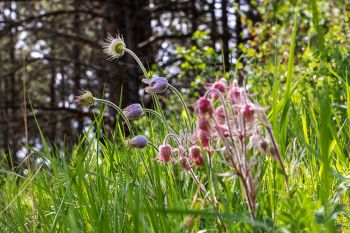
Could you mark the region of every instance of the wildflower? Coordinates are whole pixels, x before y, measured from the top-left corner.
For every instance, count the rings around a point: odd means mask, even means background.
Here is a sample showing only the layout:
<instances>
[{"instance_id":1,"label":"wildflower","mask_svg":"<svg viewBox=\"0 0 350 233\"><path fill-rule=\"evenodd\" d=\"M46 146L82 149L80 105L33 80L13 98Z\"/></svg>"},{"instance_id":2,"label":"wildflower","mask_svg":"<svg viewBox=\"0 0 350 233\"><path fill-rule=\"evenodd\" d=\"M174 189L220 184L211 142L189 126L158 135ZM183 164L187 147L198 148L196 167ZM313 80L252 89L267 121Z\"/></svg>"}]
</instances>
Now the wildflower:
<instances>
[{"instance_id":1,"label":"wildflower","mask_svg":"<svg viewBox=\"0 0 350 233\"><path fill-rule=\"evenodd\" d=\"M203 118L199 118L198 121L198 129L202 130L207 131L209 132L211 128L210 123L208 120L209 119Z\"/></svg>"},{"instance_id":2,"label":"wildflower","mask_svg":"<svg viewBox=\"0 0 350 233\"><path fill-rule=\"evenodd\" d=\"M161 162L167 163L171 161L172 159L172 149L170 145L166 144L165 145L161 145L159 148L158 160L163 161Z\"/></svg>"},{"instance_id":3,"label":"wildflower","mask_svg":"<svg viewBox=\"0 0 350 233\"><path fill-rule=\"evenodd\" d=\"M132 147L139 148L139 149L143 148L147 146L148 142L147 138L141 135L137 135L139 136L136 136L131 139L125 141L125 143L128 147Z\"/></svg>"},{"instance_id":4,"label":"wildflower","mask_svg":"<svg viewBox=\"0 0 350 233\"><path fill-rule=\"evenodd\" d=\"M247 123L249 123L253 122L254 118L254 113L260 111L265 111L267 108L260 107L255 105L252 103L247 103L243 105L242 105L240 109L240 113L243 114L244 117Z\"/></svg>"},{"instance_id":5,"label":"wildflower","mask_svg":"<svg viewBox=\"0 0 350 233\"><path fill-rule=\"evenodd\" d=\"M195 164L199 166L203 165L204 161L203 162L203 157L201 153L200 148L197 146L195 145L190 148L190 160L194 162Z\"/></svg>"},{"instance_id":6,"label":"wildflower","mask_svg":"<svg viewBox=\"0 0 350 233\"><path fill-rule=\"evenodd\" d=\"M218 80L211 84L206 85L211 87L209 88L211 89L215 89L221 92L222 93L224 93L227 87L227 82L225 78L222 78ZM218 93L214 91L215 92L211 92L211 94L210 94L212 98L217 99L219 98L219 93Z\"/></svg>"},{"instance_id":7,"label":"wildflower","mask_svg":"<svg viewBox=\"0 0 350 233\"><path fill-rule=\"evenodd\" d=\"M77 96L75 101L76 101L77 104L82 107L87 107L87 108L91 107L94 103L94 98L93 94L89 91L82 91L80 96Z\"/></svg>"},{"instance_id":8,"label":"wildflower","mask_svg":"<svg viewBox=\"0 0 350 233\"><path fill-rule=\"evenodd\" d=\"M189 162L188 163L188 158L185 156L180 156L179 163L180 161L181 169L185 171L186 171L190 169L191 168Z\"/></svg>"},{"instance_id":9,"label":"wildflower","mask_svg":"<svg viewBox=\"0 0 350 233\"><path fill-rule=\"evenodd\" d=\"M198 134L197 135L201 143L204 148L208 148L209 147L209 143L210 135L208 131L202 130L198 130Z\"/></svg>"},{"instance_id":10,"label":"wildflower","mask_svg":"<svg viewBox=\"0 0 350 233\"><path fill-rule=\"evenodd\" d=\"M126 47L126 46L123 39L120 35L116 35L116 37L113 37L110 35L109 34L103 43L102 42L103 50L109 57L109 59L116 59L120 58L124 54Z\"/></svg>"},{"instance_id":11,"label":"wildflower","mask_svg":"<svg viewBox=\"0 0 350 233\"><path fill-rule=\"evenodd\" d=\"M241 114L243 114L244 117L247 123L249 123L253 122L254 112L255 112L255 108L254 104L250 103L249 103L242 105L242 106L240 110Z\"/></svg>"},{"instance_id":12,"label":"wildflower","mask_svg":"<svg viewBox=\"0 0 350 233\"><path fill-rule=\"evenodd\" d=\"M142 106L140 104L136 103L137 104L132 104L123 109L123 112L126 117L130 120L136 120L140 118L144 115L144 112Z\"/></svg>"},{"instance_id":13,"label":"wildflower","mask_svg":"<svg viewBox=\"0 0 350 233\"><path fill-rule=\"evenodd\" d=\"M215 111L214 116L216 120L220 123L224 123L225 121L225 109L223 108L226 108L222 105L218 107Z\"/></svg>"},{"instance_id":14,"label":"wildflower","mask_svg":"<svg viewBox=\"0 0 350 233\"><path fill-rule=\"evenodd\" d=\"M162 77L153 77L155 78L147 79L143 79L142 82L148 85L145 89L146 92L149 93L156 93L156 94L165 92L167 89L169 85L169 84L166 78Z\"/></svg>"},{"instance_id":15,"label":"wildflower","mask_svg":"<svg viewBox=\"0 0 350 233\"><path fill-rule=\"evenodd\" d=\"M234 85L230 88L229 93L229 95L233 104L238 104L240 102L241 96L241 90L238 86Z\"/></svg>"},{"instance_id":16,"label":"wildflower","mask_svg":"<svg viewBox=\"0 0 350 233\"><path fill-rule=\"evenodd\" d=\"M207 114L211 115L213 111L213 108L210 101L205 97L201 97L197 102L197 108L200 115L204 115Z\"/></svg>"},{"instance_id":17,"label":"wildflower","mask_svg":"<svg viewBox=\"0 0 350 233\"><path fill-rule=\"evenodd\" d=\"M225 137L229 136L229 130L228 126L227 126L223 124L217 124L216 126L215 124L215 129L221 137Z\"/></svg>"}]
</instances>

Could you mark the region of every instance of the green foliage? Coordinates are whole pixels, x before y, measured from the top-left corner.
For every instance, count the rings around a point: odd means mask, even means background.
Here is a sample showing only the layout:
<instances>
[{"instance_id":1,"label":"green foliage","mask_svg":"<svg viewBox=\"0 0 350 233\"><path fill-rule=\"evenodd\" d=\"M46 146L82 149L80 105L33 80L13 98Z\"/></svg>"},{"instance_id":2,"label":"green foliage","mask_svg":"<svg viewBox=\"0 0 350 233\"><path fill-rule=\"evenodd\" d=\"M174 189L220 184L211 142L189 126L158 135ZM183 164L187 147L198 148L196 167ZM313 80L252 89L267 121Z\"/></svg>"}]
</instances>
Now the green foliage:
<instances>
[{"instance_id":1,"label":"green foliage","mask_svg":"<svg viewBox=\"0 0 350 233\"><path fill-rule=\"evenodd\" d=\"M6 232L195 232L205 229L209 232L224 232L224 223L228 232L350 232L350 174L349 170L350 138L350 89L348 76L350 65L349 35L349 24L343 24L335 9L342 10L338 5L328 9L329 2L312 0L310 4L302 3L297 7L289 1L272 1L259 10L264 15L264 21L259 27L251 25L251 33L256 35L248 48L240 46L246 59L247 87L261 104L271 106L269 116L286 165L289 181L287 186L273 160L266 158L266 165L261 177L260 191L257 198L258 208L257 220L251 220L238 182L215 174L213 186L220 202L220 214L210 204L205 204L195 182L181 171L179 165L163 165L153 159L157 154L151 146L144 150L128 149L121 143L125 136L121 128L116 127L112 138L99 139L90 129L71 152L65 152L64 148L50 149L42 134L43 150L28 149L49 164L32 168L25 177L11 171L1 170L0 215L0 229ZM179 81L185 81L187 77L195 77L191 84L191 98L198 95L200 85L221 76L231 77L216 67L221 55L210 47L206 32L196 32L193 37L197 44L189 48L177 48L177 54L182 60ZM150 116L135 123L140 133L147 129L147 137L158 146L167 131L159 120ZM92 126L96 132L103 132L102 114L97 116ZM170 115L170 124L179 129L179 118L174 113ZM349 12L345 11L343 17L345 22L349 22ZM169 111L179 111L172 104ZM221 169L214 164L214 172ZM321 22L318 26L312 22Z\"/></svg>"}]
</instances>

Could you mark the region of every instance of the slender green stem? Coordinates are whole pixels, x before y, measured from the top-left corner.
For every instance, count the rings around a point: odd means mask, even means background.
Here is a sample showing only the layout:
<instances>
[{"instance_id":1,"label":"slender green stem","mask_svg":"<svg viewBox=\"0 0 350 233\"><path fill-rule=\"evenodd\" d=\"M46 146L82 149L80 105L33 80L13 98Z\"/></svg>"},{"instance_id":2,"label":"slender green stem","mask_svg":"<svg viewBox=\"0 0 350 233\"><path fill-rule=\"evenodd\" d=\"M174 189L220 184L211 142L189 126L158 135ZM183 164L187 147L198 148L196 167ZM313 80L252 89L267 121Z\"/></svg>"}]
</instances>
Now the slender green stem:
<instances>
[{"instance_id":1,"label":"slender green stem","mask_svg":"<svg viewBox=\"0 0 350 233\"><path fill-rule=\"evenodd\" d=\"M144 66L141 61L135 53L129 49L125 48L125 52L129 53L135 60L137 62L141 69L145 77L145 78L149 78L148 74Z\"/></svg>"},{"instance_id":2,"label":"slender green stem","mask_svg":"<svg viewBox=\"0 0 350 233\"><path fill-rule=\"evenodd\" d=\"M189 113L189 111L181 94L175 87L169 84L169 89L170 89L177 95L180 100L180 101L183 106L183 108L184 108L188 119L186 119L186 128L188 128L188 120L190 125L190 130L194 129L193 128L193 122L191 121L191 117Z\"/></svg>"},{"instance_id":3,"label":"slender green stem","mask_svg":"<svg viewBox=\"0 0 350 233\"><path fill-rule=\"evenodd\" d=\"M177 133L174 129L174 128L169 125L164 119L161 114L160 114L154 110L150 109L144 109L144 112L149 113L150 113L156 116L162 121L166 128L170 129L172 132L177 134Z\"/></svg>"},{"instance_id":4,"label":"slender green stem","mask_svg":"<svg viewBox=\"0 0 350 233\"><path fill-rule=\"evenodd\" d=\"M115 104L107 100L96 98L94 98L95 103L96 102L103 103L110 106L116 110L117 110L117 112L121 115L127 126L131 134L134 135L133 129L132 128L130 122L123 112L122 109Z\"/></svg>"}]
</instances>

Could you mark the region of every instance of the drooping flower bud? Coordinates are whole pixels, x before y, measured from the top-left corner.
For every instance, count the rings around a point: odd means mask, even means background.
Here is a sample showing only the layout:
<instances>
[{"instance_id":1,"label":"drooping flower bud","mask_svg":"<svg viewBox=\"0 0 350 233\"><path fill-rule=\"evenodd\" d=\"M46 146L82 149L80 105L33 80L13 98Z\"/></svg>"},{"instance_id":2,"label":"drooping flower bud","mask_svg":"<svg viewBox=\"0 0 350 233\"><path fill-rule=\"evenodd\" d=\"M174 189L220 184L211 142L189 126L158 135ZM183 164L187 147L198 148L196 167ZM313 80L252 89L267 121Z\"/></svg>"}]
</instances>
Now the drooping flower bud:
<instances>
[{"instance_id":1,"label":"drooping flower bud","mask_svg":"<svg viewBox=\"0 0 350 233\"><path fill-rule=\"evenodd\" d=\"M166 144L165 145L161 145L159 148L158 160L163 161L161 162L167 163L172 161L172 147L170 145Z\"/></svg>"},{"instance_id":2,"label":"drooping flower bud","mask_svg":"<svg viewBox=\"0 0 350 233\"><path fill-rule=\"evenodd\" d=\"M147 79L143 79L142 82L148 85L145 89L146 92L149 93L155 93L157 94L162 93L166 91L169 85L168 81L166 78L162 77L153 77L155 78Z\"/></svg>"},{"instance_id":3,"label":"drooping flower bud","mask_svg":"<svg viewBox=\"0 0 350 233\"><path fill-rule=\"evenodd\" d=\"M237 104L240 103L241 99L241 90L238 86L234 85L230 88L229 93L229 95L233 104Z\"/></svg>"},{"instance_id":4,"label":"drooping flower bud","mask_svg":"<svg viewBox=\"0 0 350 233\"><path fill-rule=\"evenodd\" d=\"M195 145L190 148L190 160L194 162L195 164L199 166L203 165L203 157L201 153L200 148L197 146Z\"/></svg>"},{"instance_id":5,"label":"drooping flower bud","mask_svg":"<svg viewBox=\"0 0 350 233\"><path fill-rule=\"evenodd\" d=\"M109 34L103 43L102 42L103 50L109 57L109 59L116 59L120 58L124 54L126 47L126 46L123 39L120 35L116 35L116 37L114 37L110 35Z\"/></svg>"},{"instance_id":6,"label":"drooping flower bud","mask_svg":"<svg viewBox=\"0 0 350 233\"><path fill-rule=\"evenodd\" d=\"M225 113L224 106L220 105L215 111L214 116L217 121L222 124L223 123L225 122Z\"/></svg>"},{"instance_id":7,"label":"drooping flower bud","mask_svg":"<svg viewBox=\"0 0 350 233\"><path fill-rule=\"evenodd\" d=\"M206 118L199 118L198 121L198 129L202 130L207 131L209 132L211 129L210 123L208 119Z\"/></svg>"},{"instance_id":8,"label":"drooping flower bud","mask_svg":"<svg viewBox=\"0 0 350 233\"><path fill-rule=\"evenodd\" d=\"M189 162L188 163L188 158L185 156L180 156L179 163L180 161L181 169L185 171L186 171L190 169L191 168Z\"/></svg>"},{"instance_id":9,"label":"drooping flower bud","mask_svg":"<svg viewBox=\"0 0 350 233\"><path fill-rule=\"evenodd\" d=\"M128 147L132 147L139 148L139 149L143 148L147 146L148 142L147 138L141 135L137 135L139 136L136 136L131 139L125 141L125 143Z\"/></svg>"},{"instance_id":10,"label":"drooping flower bud","mask_svg":"<svg viewBox=\"0 0 350 233\"><path fill-rule=\"evenodd\" d=\"M243 105L242 106L240 110L241 114L244 116L246 123L250 123L253 122L254 118L255 107L252 103L248 103Z\"/></svg>"},{"instance_id":11,"label":"drooping flower bud","mask_svg":"<svg viewBox=\"0 0 350 233\"><path fill-rule=\"evenodd\" d=\"M126 117L130 120L136 120L140 118L144 115L144 112L142 106L140 104L136 103L137 104L132 104L123 109L123 112Z\"/></svg>"},{"instance_id":12,"label":"drooping flower bud","mask_svg":"<svg viewBox=\"0 0 350 233\"><path fill-rule=\"evenodd\" d=\"M225 137L229 136L229 130L228 126L227 126L223 124L217 124L216 126L215 124L215 129L221 137Z\"/></svg>"},{"instance_id":13,"label":"drooping flower bud","mask_svg":"<svg viewBox=\"0 0 350 233\"><path fill-rule=\"evenodd\" d=\"M211 103L207 98L203 97L201 97L197 102L197 106L198 112L200 115L204 115L207 114L211 115L213 111L213 108Z\"/></svg>"},{"instance_id":14,"label":"drooping flower bud","mask_svg":"<svg viewBox=\"0 0 350 233\"><path fill-rule=\"evenodd\" d=\"M208 131L202 130L198 130L198 137L201 143L204 148L208 148L209 146L210 135Z\"/></svg>"},{"instance_id":15,"label":"drooping flower bud","mask_svg":"<svg viewBox=\"0 0 350 233\"><path fill-rule=\"evenodd\" d=\"M87 108L91 107L94 103L94 98L93 94L89 91L83 91L82 90L81 95L77 96L75 101L76 101L77 104L82 107L87 107Z\"/></svg>"},{"instance_id":16,"label":"drooping flower bud","mask_svg":"<svg viewBox=\"0 0 350 233\"><path fill-rule=\"evenodd\" d=\"M222 93L224 93L227 87L227 82L225 78L222 78L218 80L212 84L211 89L215 89L221 92ZM219 94L218 93L214 91L215 92L211 92L211 96L215 99L218 99L219 98Z\"/></svg>"}]
</instances>

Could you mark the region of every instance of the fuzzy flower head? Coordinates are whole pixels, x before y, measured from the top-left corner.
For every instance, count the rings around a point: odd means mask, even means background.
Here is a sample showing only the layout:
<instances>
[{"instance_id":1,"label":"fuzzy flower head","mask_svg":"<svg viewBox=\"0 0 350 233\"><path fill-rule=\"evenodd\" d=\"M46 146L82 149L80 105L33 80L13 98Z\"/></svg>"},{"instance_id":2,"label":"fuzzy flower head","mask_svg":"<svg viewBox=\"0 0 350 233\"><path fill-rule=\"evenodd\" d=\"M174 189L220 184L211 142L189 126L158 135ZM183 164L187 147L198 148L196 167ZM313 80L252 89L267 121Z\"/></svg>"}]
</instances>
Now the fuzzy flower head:
<instances>
[{"instance_id":1,"label":"fuzzy flower head","mask_svg":"<svg viewBox=\"0 0 350 233\"><path fill-rule=\"evenodd\" d=\"M132 104L123 109L123 112L126 117L130 120L136 120L140 118L144 115L144 113L143 109L141 105L137 103L133 104Z\"/></svg>"},{"instance_id":2,"label":"fuzzy flower head","mask_svg":"<svg viewBox=\"0 0 350 233\"><path fill-rule=\"evenodd\" d=\"M237 86L235 84L230 88L229 93L229 95L231 99L233 104L238 104L240 102L241 98L241 89Z\"/></svg>"},{"instance_id":3,"label":"fuzzy flower head","mask_svg":"<svg viewBox=\"0 0 350 233\"><path fill-rule=\"evenodd\" d=\"M76 101L77 104L82 107L87 107L87 108L91 107L94 103L94 98L93 94L89 91L85 91L85 90L81 92L81 95L77 96L75 101Z\"/></svg>"},{"instance_id":4,"label":"fuzzy flower head","mask_svg":"<svg viewBox=\"0 0 350 233\"><path fill-rule=\"evenodd\" d=\"M139 136L136 136L131 139L125 141L125 144L129 147L139 148L139 149L143 148L147 146L148 142L147 138L141 135L137 135Z\"/></svg>"},{"instance_id":5,"label":"fuzzy flower head","mask_svg":"<svg viewBox=\"0 0 350 233\"><path fill-rule=\"evenodd\" d=\"M165 145L161 145L159 148L158 160L163 161L161 162L167 163L172 161L172 147L170 145L166 144Z\"/></svg>"},{"instance_id":6,"label":"fuzzy flower head","mask_svg":"<svg viewBox=\"0 0 350 233\"><path fill-rule=\"evenodd\" d=\"M203 115L207 114L211 115L213 111L213 108L211 102L207 98L203 97L201 97L197 102L197 107L199 115Z\"/></svg>"},{"instance_id":7,"label":"fuzzy flower head","mask_svg":"<svg viewBox=\"0 0 350 233\"><path fill-rule=\"evenodd\" d=\"M227 82L225 78L222 78L218 80L211 84L208 85L210 85L210 89L215 89L222 93L224 93L227 87ZM217 99L219 98L219 93L218 93L214 91L215 92L211 92L210 94L212 98Z\"/></svg>"},{"instance_id":8,"label":"fuzzy flower head","mask_svg":"<svg viewBox=\"0 0 350 233\"><path fill-rule=\"evenodd\" d=\"M220 123L226 122L225 121L225 109L223 108L226 108L222 105L220 105L215 111L214 116L216 120Z\"/></svg>"},{"instance_id":9,"label":"fuzzy flower head","mask_svg":"<svg viewBox=\"0 0 350 233\"><path fill-rule=\"evenodd\" d=\"M143 79L142 82L148 85L145 89L146 92L149 93L153 93L157 94L162 93L166 91L169 85L168 81L166 78L162 77L153 77L155 78L147 79Z\"/></svg>"},{"instance_id":10,"label":"fuzzy flower head","mask_svg":"<svg viewBox=\"0 0 350 233\"><path fill-rule=\"evenodd\" d=\"M206 118L199 118L198 121L198 128L199 130L203 130L209 132L211 130L211 126L209 120Z\"/></svg>"},{"instance_id":11,"label":"fuzzy flower head","mask_svg":"<svg viewBox=\"0 0 350 233\"><path fill-rule=\"evenodd\" d=\"M201 153L200 148L197 146L195 145L190 148L190 160L194 162L195 164L199 166L203 165L203 157Z\"/></svg>"},{"instance_id":12,"label":"fuzzy flower head","mask_svg":"<svg viewBox=\"0 0 350 233\"><path fill-rule=\"evenodd\" d=\"M102 42L103 51L108 55L110 60L116 59L120 58L124 54L126 47L126 46L123 39L120 35L116 35L116 37L114 37L110 35L109 34L103 43Z\"/></svg>"}]
</instances>

